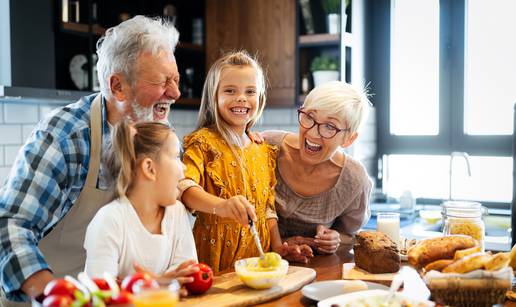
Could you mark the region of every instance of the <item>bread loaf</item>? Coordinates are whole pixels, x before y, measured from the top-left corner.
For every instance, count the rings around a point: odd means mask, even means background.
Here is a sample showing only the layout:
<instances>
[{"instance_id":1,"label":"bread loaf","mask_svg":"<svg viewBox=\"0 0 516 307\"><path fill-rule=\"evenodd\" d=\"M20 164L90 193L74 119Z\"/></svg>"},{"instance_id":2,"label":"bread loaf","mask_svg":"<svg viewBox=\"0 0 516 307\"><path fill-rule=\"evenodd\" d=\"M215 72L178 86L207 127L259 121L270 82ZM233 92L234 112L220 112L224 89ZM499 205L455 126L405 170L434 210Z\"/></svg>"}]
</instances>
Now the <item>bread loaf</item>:
<instances>
[{"instance_id":1,"label":"bread loaf","mask_svg":"<svg viewBox=\"0 0 516 307\"><path fill-rule=\"evenodd\" d=\"M434 238L423 240L408 250L408 260L410 264L417 268L422 267L434 261L441 259L454 259L455 251L470 248L475 246L478 244L476 240L469 236L461 235L452 235L448 236Z\"/></svg>"},{"instance_id":2,"label":"bread loaf","mask_svg":"<svg viewBox=\"0 0 516 307\"><path fill-rule=\"evenodd\" d=\"M425 271L428 272L432 270L441 271L446 267L452 263L453 263L454 260L448 259L442 259L431 262L424 267Z\"/></svg>"},{"instance_id":3,"label":"bread loaf","mask_svg":"<svg viewBox=\"0 0 516 307\"><path fill-rule=\"evenodd\" d=\"M491 259L491 254L484 252L478 252L480 253L475 253L464 257L460 259L455 261L446 267L441 271L444 273L458 273L460 274L469 272L475 270L479 269L483 269L485 264Z\"/></svg>"},{"instance_id":4,"label":"bread loaf","mask_svg":"<svg viewBox=\"0 0 516 307\"><path fill-rule=\"evenodd\" d=\"M353 247L354 251L354 255L355 265L371 273L391 273L399 271L400 267L400 256L396 244L387 236L381 232L373 231L362 231L355 236L355 243Z\"/></svg>"}]
</instances>

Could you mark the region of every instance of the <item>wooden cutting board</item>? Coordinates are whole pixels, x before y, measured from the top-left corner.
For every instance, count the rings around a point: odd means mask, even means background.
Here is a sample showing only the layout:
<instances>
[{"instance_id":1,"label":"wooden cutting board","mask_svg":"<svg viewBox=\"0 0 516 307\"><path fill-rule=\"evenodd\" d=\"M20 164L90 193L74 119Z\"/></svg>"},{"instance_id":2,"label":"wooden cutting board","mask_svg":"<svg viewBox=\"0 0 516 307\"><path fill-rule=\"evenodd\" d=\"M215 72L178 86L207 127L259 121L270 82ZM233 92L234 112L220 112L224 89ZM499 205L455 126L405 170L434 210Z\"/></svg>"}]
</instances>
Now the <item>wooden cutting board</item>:
<instances>
[{"instance_id":1,"label":"wooden cutting board","mask_svg":"<svg viewBox=\"0 0 516 307\"><path fill-rule=\"evenodd\" d=\"M358 279L366 281L378 282L382 283L386 283L390 284L397 273L390 273L376 274L370 273L360 268L355 266L355 263L344 263L342 271L342 279L349 279L354 280Z\"/></svg>"},{"instance_id":2,"label":"wooden cutting board","mask_svg":"<svg viewBox=\"0 0 516 307\"><path fill-rule=\"evenodd\" d=\"M212 307L221 306L244 306L261 303L272 299L280 297L297 290L314 280L316 275L315 270L308 268L294 266L290 266L287 274L277 286L263 290L257 290L249 288L243 284L234 272L215 277L213 285L206 293L201 295L188 297L180 301L180 306L208 306Z\"/></svg>"}]
</instances>

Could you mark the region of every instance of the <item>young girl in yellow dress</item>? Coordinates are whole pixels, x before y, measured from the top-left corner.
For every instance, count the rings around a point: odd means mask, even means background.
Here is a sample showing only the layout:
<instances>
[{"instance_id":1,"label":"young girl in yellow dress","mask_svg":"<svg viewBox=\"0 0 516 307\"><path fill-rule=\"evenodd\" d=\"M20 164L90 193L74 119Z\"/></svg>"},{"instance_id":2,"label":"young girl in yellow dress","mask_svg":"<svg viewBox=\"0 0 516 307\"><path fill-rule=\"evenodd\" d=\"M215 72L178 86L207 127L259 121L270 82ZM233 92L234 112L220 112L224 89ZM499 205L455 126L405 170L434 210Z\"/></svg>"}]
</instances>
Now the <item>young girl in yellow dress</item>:
<instances>
[{"instance_id":1,"label":"young girl in yellow dress","mask_svg":"<svg viewBox=\"0 0 516 307\"><path fill-rule=\"evenodd\" d=\"M272 250L284 257L293 259L299 252L299 247L282 244L277 227L277 218L274 206L275 167L276 149L268 144L257 144L250 141L247 133L261 115L265 106L265 80L263 72L257 61L244 52L234 52L222 57L215 62L209 71L204 86L197 130L185 138L183 162L186 166L185 179L180 184L182 200L189 208L197 211L197 219L193 230L199 261L209 264L216 273L231 268L236 260L259 255L248 226L248 218L252 219L256 226L264 252Z\"/></svg>"}]
</instances>

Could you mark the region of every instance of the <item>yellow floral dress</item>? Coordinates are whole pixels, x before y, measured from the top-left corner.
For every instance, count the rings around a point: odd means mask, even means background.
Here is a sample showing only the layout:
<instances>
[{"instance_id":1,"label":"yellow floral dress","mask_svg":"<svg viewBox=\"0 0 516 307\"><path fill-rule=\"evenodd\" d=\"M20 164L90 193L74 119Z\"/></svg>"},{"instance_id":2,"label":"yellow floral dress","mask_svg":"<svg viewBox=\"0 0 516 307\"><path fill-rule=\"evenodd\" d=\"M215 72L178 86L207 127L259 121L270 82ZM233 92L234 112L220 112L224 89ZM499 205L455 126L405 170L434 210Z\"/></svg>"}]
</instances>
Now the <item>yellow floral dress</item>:
<instances>
[{"instance_id":1,"label":"yellow floral dress","mask_svg":"<svg viewBox=\"0 0 516 307\"><path fill-rule=\"evenodd\" d=\"M264 251L270 251L270 235L266 222L267 218L276 218L274 204L275 168L277 147L266 144L251 144L241 150L236 151L242 155L241 164L220 134L213 129L203 128L184 138L184 149L183 162L186 166L185 178L195 181L209 193L225 199L238 195L243 195L255 206L258 219L256 226ZM234 220L207 213L198 212L193 231L199 260L210 265L215 273L232 268L235 261L244 258L258 256L258 251L248 227L243 227Z\"/></svg>"}]
</instances>

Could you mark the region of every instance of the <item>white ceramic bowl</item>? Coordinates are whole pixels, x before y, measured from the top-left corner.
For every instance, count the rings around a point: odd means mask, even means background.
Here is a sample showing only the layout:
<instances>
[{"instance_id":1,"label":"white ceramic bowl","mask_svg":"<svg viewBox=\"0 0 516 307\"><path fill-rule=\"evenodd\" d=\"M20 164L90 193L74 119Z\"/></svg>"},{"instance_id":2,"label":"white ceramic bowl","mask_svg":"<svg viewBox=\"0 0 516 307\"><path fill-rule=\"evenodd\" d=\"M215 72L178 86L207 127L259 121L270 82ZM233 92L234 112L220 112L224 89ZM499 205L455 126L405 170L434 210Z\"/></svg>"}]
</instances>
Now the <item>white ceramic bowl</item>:
<instances>
[{"instance_id":1,"label":"white ceramic bowl","mask_svg":"<svg viewBox=\"0 0 516 307\"><path fill-rule=\"evenodd\" d=\"M318 303L317 307L330 307L335 304L344 307L361 307L365 306L376 307L384 306L393 307L409 306L418 307L430 307L435 306L435 303L425 300L416 300L403 295L402 293L396 292L393 299L390 304L384 305L389 295L389 290L367 290L365 291L356 292L340 295L323 300Z\"/></svg>"},{"instance_id":2,"label":"white ceramic bowl","mask_svg":"<svg viewBox=\"0 0 516 307\"><path fill-rule=\"evenodd\" d=\"M243 283L249 287L256 289L265 289L270 288L278 284L281 280L287 273L289 264L286 260L281 259L280 265L276 268L272 270L259 271L249 270L248 267L257 267L257 264L259 257L253 257L240 260L235 262L235 271L237 275Z\"/></svg>"}]
</instances>

